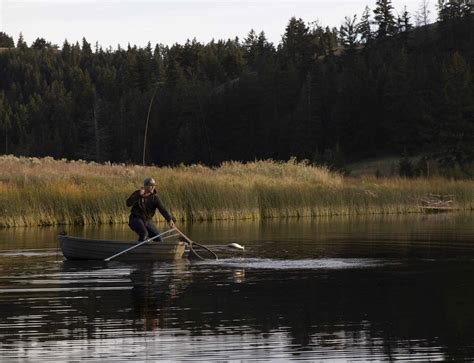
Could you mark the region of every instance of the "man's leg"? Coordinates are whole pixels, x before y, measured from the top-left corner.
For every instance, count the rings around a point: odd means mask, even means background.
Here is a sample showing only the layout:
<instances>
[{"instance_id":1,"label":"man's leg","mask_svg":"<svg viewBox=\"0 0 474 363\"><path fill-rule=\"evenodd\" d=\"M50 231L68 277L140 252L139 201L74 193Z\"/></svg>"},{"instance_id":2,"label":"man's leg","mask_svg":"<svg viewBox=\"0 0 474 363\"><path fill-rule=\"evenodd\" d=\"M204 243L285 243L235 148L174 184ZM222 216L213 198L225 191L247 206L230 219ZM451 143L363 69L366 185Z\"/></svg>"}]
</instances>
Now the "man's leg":
<instances>
[{"instance_id":1,"label":"man's leg","mask_svg":"<svg viewBox=\"0 0 474 363\"><path fill-rule=\"evenodd\" d=\"M147 221L145 224L148 232L148 236L151 238L159 234L160 234L160 232L156 226L153 222L154 221ZM160 236L153 241L162 241Z\"/></svg>"},{"instance_id":2,"label":"man's leg","mask_svg":"<svg viewBox=\"0 0 474 363\"><path fill-rule=\"evenodd\" d=\"M144 222L140 218L132 217L129 220L129 227L138 234L139 238L138 241L143 241L147 238L148 234L148 230L146 227Z\"/></svg>"}]
</instances>

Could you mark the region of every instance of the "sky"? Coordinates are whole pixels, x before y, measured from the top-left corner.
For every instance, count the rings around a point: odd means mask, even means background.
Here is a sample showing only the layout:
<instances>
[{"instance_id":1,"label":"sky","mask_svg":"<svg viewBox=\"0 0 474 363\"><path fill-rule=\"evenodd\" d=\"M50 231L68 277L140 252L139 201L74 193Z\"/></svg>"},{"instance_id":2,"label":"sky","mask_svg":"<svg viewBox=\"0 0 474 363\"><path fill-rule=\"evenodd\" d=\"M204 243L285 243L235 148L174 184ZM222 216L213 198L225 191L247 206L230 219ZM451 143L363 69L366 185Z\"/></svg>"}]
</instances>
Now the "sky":
<instances>
[{"instance_id":1,"label":"sky","mask_svg":"<svg viewBox=\"0 0 474 363\"><path fill-rule=\"evenodd\" d=\"M66 38L70 43L81 42L84 36L91 45L97 43L103 47L116 49L118 44L125 48L128 44L144 47L150 41L153 47L157 43L171 46L176 43L183 44L190 38L206 44L213 39L245 38L250 30L264 31L268 39L276 45L280 42L286 26L292 16L303 19L306 23L317 21L323 26L338 27L342 24L344 17L362 13L366 5L373 9L376 0L347 0L343 1L303 0L297 1L271 0L246 0L242 1L222 0L218 1L184 0L167 1L161 0L95 0L0 0L0 30L12 36L16 42L21 31L26 42L30 45L36 38L41 37L54 44L61 46ZM410 13L414 15L423 0L392 0L396 13L401 13L405 4ZM430 0L429 4L431 22L436 19L435 0Z\"/></svg>"}]
</instances>

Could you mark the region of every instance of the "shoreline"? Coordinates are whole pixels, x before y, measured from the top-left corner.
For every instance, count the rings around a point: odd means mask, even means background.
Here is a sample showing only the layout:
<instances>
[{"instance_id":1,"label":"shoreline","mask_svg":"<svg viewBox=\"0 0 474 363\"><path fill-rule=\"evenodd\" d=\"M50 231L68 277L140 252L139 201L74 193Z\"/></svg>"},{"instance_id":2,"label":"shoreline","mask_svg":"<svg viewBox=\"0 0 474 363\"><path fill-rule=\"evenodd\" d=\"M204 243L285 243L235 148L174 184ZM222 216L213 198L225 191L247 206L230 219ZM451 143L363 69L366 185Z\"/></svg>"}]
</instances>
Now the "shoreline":
<instances>
[{"instance_id":1,"label":"shoreline","mask_svg":"<svg viewBox=\"0 0 474 363\"><path fill-rule=\"evenodd\" d=\"M474 209L468 209L466 210L454 210L449 212L437 213L413 212L397 213L346 214L320 216L278 217L272 217L261 219L222 219L186 221L178 221L180 228L193 227L201 225L210 226L214 224L219 225L248 225L265 224L272 225L282 223L284 224L296 222L305 224L310 223L322 224L330 222L346 222L362 220L365 221L370 220L385 221L389 221L411 219L415 220L420 218L437 219L455 218L461 216L469 216L474 214ZM105 223L101 224L71 225L62 224L48 225L24 225L20 226L0 227L0 232L8 233L8 231L15 233L25 230L35 230L40 231L54 228L68 232L69 229L74 230L79 229L92 230L104 228L119 228L125 230L134 236L134 232L128 227L127 222L110 224ZM167 229L167 224L165 220L161 218L153 221L161 231Z\"/></svg>"}]
</instances>

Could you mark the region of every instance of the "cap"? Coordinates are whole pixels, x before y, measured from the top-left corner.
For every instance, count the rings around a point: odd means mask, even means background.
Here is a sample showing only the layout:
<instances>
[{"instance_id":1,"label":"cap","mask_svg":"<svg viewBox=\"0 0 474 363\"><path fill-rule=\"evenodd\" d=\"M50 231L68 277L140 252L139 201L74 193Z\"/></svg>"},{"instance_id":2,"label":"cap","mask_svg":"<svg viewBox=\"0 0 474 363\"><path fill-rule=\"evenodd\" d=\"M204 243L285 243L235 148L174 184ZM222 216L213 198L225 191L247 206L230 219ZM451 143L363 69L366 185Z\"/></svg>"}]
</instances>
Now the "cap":
<instances>
[{"instance_id":1,"label":"cap","mask_svg":"<svg viewBox=\"0 0 474 363\"><path fill-rule=\"evenodd\" d=\"M156 185L156 183L154 179L150 177L149 177L145 179L144 182L144 186L152 185Z\"/></svg>"}]
</instances>

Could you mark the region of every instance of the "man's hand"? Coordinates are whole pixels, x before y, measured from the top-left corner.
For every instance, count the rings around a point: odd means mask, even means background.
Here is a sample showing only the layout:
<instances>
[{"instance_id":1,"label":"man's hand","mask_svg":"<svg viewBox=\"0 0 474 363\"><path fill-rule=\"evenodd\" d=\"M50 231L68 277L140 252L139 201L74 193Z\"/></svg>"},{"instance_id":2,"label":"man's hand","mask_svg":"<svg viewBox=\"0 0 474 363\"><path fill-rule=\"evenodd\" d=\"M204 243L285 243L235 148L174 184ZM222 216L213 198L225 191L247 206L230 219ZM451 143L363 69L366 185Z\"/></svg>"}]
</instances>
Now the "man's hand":
<instances>
[{"instance_id":1,"label":"man's hand","mask_svg":"<svg viewBox=\"0 0 474 363\"><path fill-rule=\"evenodd\" d=\"M170 220L168 223L170 228L174 228L175 226L175 224L173 220Z\"/></svg>"}]
</instances>

